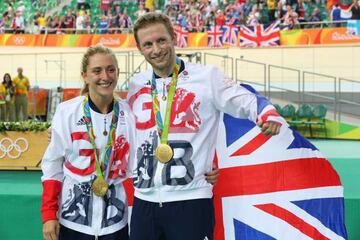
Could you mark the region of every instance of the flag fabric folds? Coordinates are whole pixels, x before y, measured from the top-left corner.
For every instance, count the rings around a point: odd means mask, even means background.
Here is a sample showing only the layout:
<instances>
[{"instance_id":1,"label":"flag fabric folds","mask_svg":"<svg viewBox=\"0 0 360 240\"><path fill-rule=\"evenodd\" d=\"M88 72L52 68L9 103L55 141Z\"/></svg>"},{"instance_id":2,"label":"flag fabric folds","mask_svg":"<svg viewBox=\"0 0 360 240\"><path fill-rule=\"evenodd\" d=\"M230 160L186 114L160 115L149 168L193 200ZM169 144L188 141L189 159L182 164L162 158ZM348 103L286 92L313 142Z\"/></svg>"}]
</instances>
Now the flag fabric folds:
<instances>
[{"instance_id":1,"label":"flag fabric folds","mask_svg":"<svg viewBox=\"0 0 360 240\"><path fill-rule=\"evenodd\" d=\"M219 180L214 189L215 193L216 230L214 240L268 240L272 239L283 240L295 239L299 240L312 239L347 239L347 235L344 222L344 206L343 189L338 175L329 162L319 151L316 147L298 133L290 128L284 119L280 119L282 123L280 134L276 136L268 137L261 133L255 123L245 119L238 119L224 113L219 128L219 134L217 146L218 165L220 169ZM258 94L259 112L269 104L266 99ZM244 85L251 91L256 92L248 86Z\"/></svg>"},{"instance_id":2,"label":"flag fabric folds","mask_svg":"<svg viewBox=\"0 0 360 240\"><path fill-rule=\"evenodd\" d=\"M186 48L188 45L188 32L186 28L179 25L175 25L174 28L174 32L176 33L177 39L177 47L182 48Z\"/></svg>"},{"instance_id":3,"label":"flag fabric folds","mask_svg":"<svg viewBox=\"0 0 360 240\"><path fill-rule=\"evenodd\" d=\"M240 47L253 47L274 46L278 46L280 43L280 26L279 28L280 21L276 21L267 27L266 27L262 24L261 24L254 26L249 26L241 25L240 30Z\"/></svg>"},{"instance_id":4,"label":"flag fabric folds","mask_svg":"<svg viewBox=\"0 0 360 240\"><path fill-rule=\"evenodd\" d=\"M209 30L207 31L208 37L208 47L219 47L223 46L222 38L223 36L223 32L221 26L210 26Z\"/></svg>"},{"instance_id":5,"label":"flag fabric folds","mask_svg":"<svg viewBox=\"0 0 360 240\"><path fill-rule=\"evenodd\" d=\"M224 26L223 27L223 43L229 45L233 46L237 46L238 44L238 26L232 25L226 25Z\"/></svg>"}]
</instances>

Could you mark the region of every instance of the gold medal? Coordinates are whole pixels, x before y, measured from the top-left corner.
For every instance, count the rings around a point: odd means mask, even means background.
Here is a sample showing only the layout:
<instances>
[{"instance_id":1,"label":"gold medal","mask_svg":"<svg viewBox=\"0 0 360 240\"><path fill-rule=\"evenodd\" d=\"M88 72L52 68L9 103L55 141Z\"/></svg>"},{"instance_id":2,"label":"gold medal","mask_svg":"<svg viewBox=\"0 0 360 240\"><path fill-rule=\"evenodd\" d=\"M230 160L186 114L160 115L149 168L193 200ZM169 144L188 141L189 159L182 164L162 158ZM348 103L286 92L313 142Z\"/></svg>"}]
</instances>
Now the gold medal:
<instances>
[{"instance_id":1,"label":"gold medal","mask_svg":"<svg viewBox=\"0 0 360 240\"><path fill-rule=\"evenodd\" d=\"M155 155L158 160L162 163L166 163L170 161L171 160L173 156L173 152L171 147L167 144L160 144L156 149L155 151Z\"/></svg>"},{"instance_id":2,"label":"gold medal","mask_svg":"<svg viewBox=\"0 0 360 240\"><path fill-rule=\"evenodd\" d=\"M92 190L96 196L103 197L105 196L107 192L109 187L107 183L103 177L97 177L92 184Z\"/></svg>"}]
</instances>

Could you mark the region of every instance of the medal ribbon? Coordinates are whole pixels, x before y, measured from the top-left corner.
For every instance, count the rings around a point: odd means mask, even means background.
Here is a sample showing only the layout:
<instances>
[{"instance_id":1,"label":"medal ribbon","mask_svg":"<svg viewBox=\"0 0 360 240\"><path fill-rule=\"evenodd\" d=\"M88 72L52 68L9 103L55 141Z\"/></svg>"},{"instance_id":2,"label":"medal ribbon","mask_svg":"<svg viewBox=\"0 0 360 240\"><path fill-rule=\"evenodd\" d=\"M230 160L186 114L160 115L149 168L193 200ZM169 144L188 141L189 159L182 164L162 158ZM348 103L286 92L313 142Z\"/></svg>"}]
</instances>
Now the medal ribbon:
<instances>
[{"instance_id":1,"label":"medal ribbon","mask_svg":"<svg viewBox=\"0 0 360 240\"><path fill-rule=\"evenodd\" d=\"M160 111L160 106L159 101L157 97L157 91L156 84L155 73L153 73L151 87L152 100L153 110L155 115L158 133L159 133L161 143L163 144L167 144L168 138L168 134L170 123L171 108L177 84L179 71L180 70L181 62L179 58L177 58L176 63L170 84L170 88L168 93L166 109L164 122L163 122Z\"/></svg>"},{"instance_id":2,"label":"medal ribbon","mask_svg":"<svg viewBox=\"0 0 360 240\"><path fill-rule=\"evenodd\" d=\"M102 174L106 171L110 156L111 156L112 150L115 140L115 134L117 126L119 113L119 106L118 101L114 100L113 114L107 142L105 149L105 153L102 160L101 165L100 164L98 155L95 142L95 137L92 123L89 104L88 97L86 96L83 101L83 108L85 119L86 124L90 141L94 150L95 161L96 167L96 176L104 178L104 174Z\"/></svg>"}]
</instances>

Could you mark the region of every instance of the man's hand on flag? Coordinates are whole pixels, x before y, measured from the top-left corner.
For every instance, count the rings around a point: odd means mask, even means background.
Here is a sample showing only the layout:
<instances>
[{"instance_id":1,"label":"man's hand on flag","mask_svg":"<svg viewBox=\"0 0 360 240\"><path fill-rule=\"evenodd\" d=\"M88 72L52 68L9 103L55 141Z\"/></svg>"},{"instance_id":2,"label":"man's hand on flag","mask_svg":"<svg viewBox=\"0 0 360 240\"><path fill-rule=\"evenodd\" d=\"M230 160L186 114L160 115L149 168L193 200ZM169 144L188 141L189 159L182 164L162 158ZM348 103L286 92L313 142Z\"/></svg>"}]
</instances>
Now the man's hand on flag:
<instances>
[{"instance_id":1,"label":"man's hand on flag","mask_svg":"<svg viewBox=\"0 0 360 240\"><path fill-rule=\"evenodd\" d=\"M212 169L213 170L205 174L206 177L206 181L211 184L214 185L215 185L218 179L219 173L219 169L216 164L214 164Z\"/></svg>"},{"instance_id":2,"label":"man's hand on flag","mask_svg":"<svg viewBox=\"0 0 360 240\"><path fill-rule=\"evenodd\" d=\"M281 123L274 121L267 121L263 123L261 119L259 119L257 123L257 125L261 128L262 134L263 132L266 136L270 136L277 135L280 131Z\"/></svg>"}]
</instances>

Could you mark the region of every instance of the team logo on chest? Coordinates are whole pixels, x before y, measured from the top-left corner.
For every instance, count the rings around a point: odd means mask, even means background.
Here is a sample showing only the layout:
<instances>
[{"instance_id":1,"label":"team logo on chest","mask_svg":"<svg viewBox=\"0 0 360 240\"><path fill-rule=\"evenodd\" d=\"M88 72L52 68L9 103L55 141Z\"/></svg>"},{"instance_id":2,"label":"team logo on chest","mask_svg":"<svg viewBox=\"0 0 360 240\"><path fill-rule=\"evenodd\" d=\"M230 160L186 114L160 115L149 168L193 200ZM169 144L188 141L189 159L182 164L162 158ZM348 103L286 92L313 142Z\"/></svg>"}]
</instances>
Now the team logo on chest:
<instances>
[{"instance_id":1,"label":"team logo on chest","mask_svg":"<svg viewBox=\"0 0 360 240\"><path fill-rule=\"evenodd\" d=\"M187 90L187 89L177 87L173 101L170 120L170 126L169 133L190 133L198 131L202 122L199 112L200 102L196 98L196 94ZM136 117L136 125L137 129L146 129L153 128L156 124L153 109L151 97L151 87L143 87L134 94L129 98L129 103Z\"/></svg>"}]
</instances>

